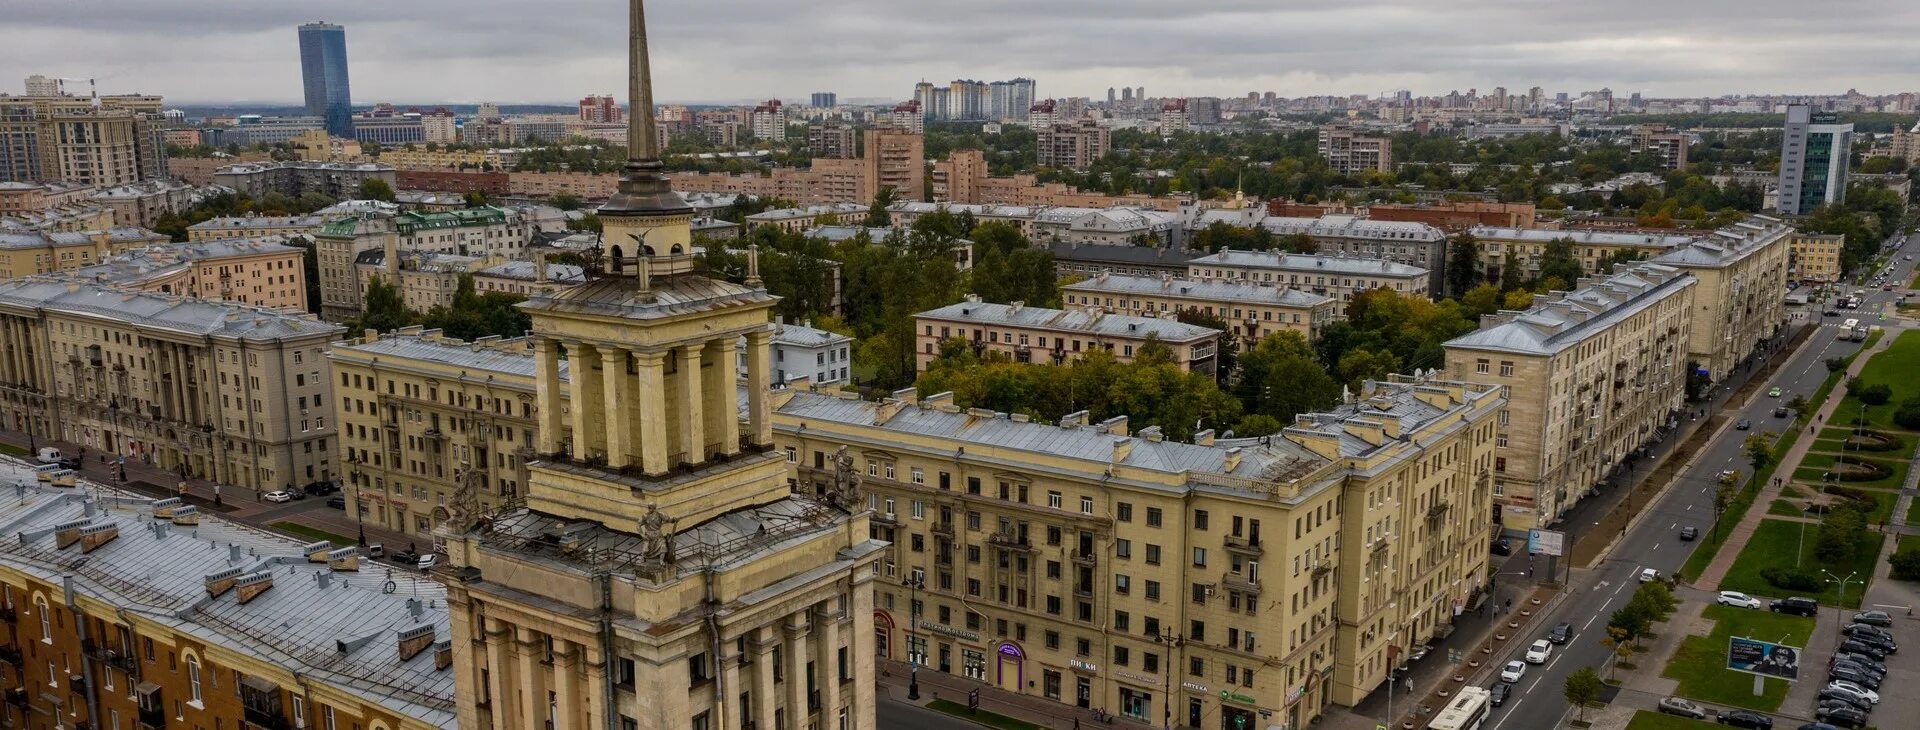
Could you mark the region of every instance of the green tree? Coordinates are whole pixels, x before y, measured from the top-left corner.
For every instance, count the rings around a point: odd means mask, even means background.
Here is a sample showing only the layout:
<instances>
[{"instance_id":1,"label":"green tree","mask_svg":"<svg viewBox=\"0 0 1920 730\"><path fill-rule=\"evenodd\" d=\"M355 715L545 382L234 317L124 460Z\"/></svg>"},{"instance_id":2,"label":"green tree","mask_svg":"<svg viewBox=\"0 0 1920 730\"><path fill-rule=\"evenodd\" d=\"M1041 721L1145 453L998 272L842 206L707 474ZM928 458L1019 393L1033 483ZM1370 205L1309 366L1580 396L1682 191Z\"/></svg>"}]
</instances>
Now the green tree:
<instances>
[{"instance_id":1,"label":"green tree","mask_svg":"<svg viewBox=\"0 0 1920 730\"><path fill-rule=\"evenodd\" d=\"M1876 406L1885 404L1891 399L1892 391L1889 385L1882 383L1869 385L1852 392L1862 403L1871 406Z\"/></svg>"},{"instance_id":2,"label":"green tree","mask_svg":"<svg viewBox=\"0 0 1920 730\"><path fill-rule=\"evenodd\" d=\"M348 328L353 331L369 329L384 333L393 331L413 324L413 314L406 308L403 296L399 289L386 281L385 277L376 275L369 280L363 295L363 312L356 326Z\"/></svg>"},{"instance_id":3,"label":"green tree","mask_svg":"<svg viewBox=\"0 0 1920 730\"><path fill-rule=\"evenodd\" d=\"M1852 560L1861 543L1868 533L1864 517L1852 501L1843 501L1832 505L1823 517L1815 538L1813 553L1816 559L1830 565L1844 564Z\"/></svg>"},{"instance_id":4,"label":"green tree","mask_svg":"<svg viewBox=\"0 0 1920 730\"><path fill-rule=\"evenodd\" d=\"M466 192L463 196L466 206L470 208L485 206L489 204L489 198L486 193L476 190L471 190Z\"/></svg>"},{"instance_id":5,"label":"green tree","mask_svg":"<svg viewBox=\"0 0 1920 730\"><path fill-rule=\"evenodd\" d=\"M1738 472L1729 470L1720 475L1714 494L1713 504L1715 512L1714 532L1713 539L1716 544L1720 539L1721 523L1726 512L1738 497L1738 486L1740 478Z\"/></svg>"},{"instance_id":6,"label":"green tree","mask_svg":"<svg viewBox=\"0 0 1920 730\"><path fill-rule=\"evenodd\" d=\"M1286 331L1266 336L1240 357L1240 373L1233 385L1234 392L1250 413L1264 414L1282 423L1292 423L1296 414L1321 410L1338 403L1341 385L1316 361L1313 349L1298 332Z\"/></svg>"},{"instance_id":7,"label":"green tree","mask_svg":"<svg viewBox=\"0 0 1920 730\"><path fill-rule=\"evenodd\" d=\"M579 196L567 193L562 193L553 196L550 200L551 205L563 211L569 211L576 210L582 207L583 202Z\"/></svg>"},{"instance_id":8,"label":"green tree","mask_svg":"<svg viewBox=\"0 0 1920 730\"><path fill-rule=\"evenodd\" d=\"M1920 430L1920 397L1909 397L1902 402L1892 417L1895 424L1910 430Z\"/></svg>"},{"instance_id":9,"label":"green tree","mask_svg":"<svg viewBox=\"0 0 1920 730\"><path fill-rule=\"evenodd\" d=\"M1584 722L1584 711L1588 705L1598 701L1604 689L1604 683L1591 667L1584 667L1569 675L1564 682L1563 694L1566 700L1579 709L1580 720Z\"/></svg>"},{"instance_id":10,"label":"green tree","mask_svg":"<svg viewBox=\"0 0 1920 730\"><path fill-rule=\"evenodd\" d=\"M1501 291L1492 283L1479 283L1460 296L1461 307L1464 315L1475 321L1481 316L1494 313L1503 307Z\"/></svg>"},{"instance_id":11,"label":"green tree","mask_svg":"<svg viewBox=\"0 0 1920 730\"><path fill-rule=\"evenodd\" d=\"M1461 297L1481 282L1481 273L1479 269L1479 242L1471 233L1459 233L1447 240L1447 261L1445 274L1448 294L1454 297Z\"/></svg>"},{"instance_id":12,"label":"green tree","mask_svg":"<svg viewBox=\"0 0 1920 730\"><path fill-rule=\"evenodd\" d=\"M1539 280L1543 282L1551 280L1559 280L1563 284L1557 289L1569 291L1584 274L1580 261L1575 255L1572 240L1565 238L1559 238L1548 242L1542 255Z\"/></svg>"},{"instance_id":13,"label":"green tree","mask_svg":"<svg viewBox=\"0 0 1920 730\"><path fill-rule=\"evenodd\" d=\"M888 208L895 202L896 196L894 189L890 186L880 186L869 206L869 210L864 221L865 226L875 228L883 228L892 225Z\"/></svg>"},{"instance_id":14,"label":"green tree","mask_svg":"<svg viewBox=\"0 0 1920 730\"><path fill-rule=\"evenodd\" d=\"M1607 627L1607 636L1601 638L1600 643L1611 650L1613 660L1609 665L1609 678L1613 678L1619 668L1630 660L1636 651L1633 638L1624 628L1611 625Z\"/></svg>"},{"instance_id":15,"label":"green tree","mask_svg":"<svg viewBox=\"0 0 1920 730\"><path fill-rule=\"evenodd\" d=\"M1802 395L1796 395L1787 402L1786 407L1795 413L1804 414L1808 412L1809 404L1806 398Z\"/></svg>"},{"instance_id":16,"label":"green tree","mask_svg":"<svg viewBox=\"0 0 1920 730\"><path fill-rule=\"evenodd\" d=\"M1909 544L1889 557L1889 562L1892 567L1890 575L1895 579L1914 581L1920 581L1920 545L1913 545Z\"/></svg>"},{"instance_id":17,"label":"green tree","mask_svg":"<svg viewBox=\"0 0 1920 730\"><path fill-rule=\"evenodd\" d=\"M1525 281L1517 254L1509 247L1503 256L1500 274L1499 288L1503 291L1509 292L1526 288Z\"/></svg>"},{"instance_id":18,"label":"green tree","mask_svg":"<svg viewBox=\"0 0 1920 730\"><path fill-rule=\"evenodd\" d=\"M1753 479L1757 480L1764 468L1773 463L1773 443L1775 435L1766 431L1760 431L1748 435L1743 442L1743 451L1752 471Z\"/></svg>"},{"instance_id":19,"label":"green tree","mask_svg":"<svg viewBox=\"0 0 1920 730\"><path fill-rule=\"evenodd\" d=\"M390 184L379 178L367 178L360 183L357 193L357 199L392 202L396 199L394 191Z\"/></svg>"}]
</instances>

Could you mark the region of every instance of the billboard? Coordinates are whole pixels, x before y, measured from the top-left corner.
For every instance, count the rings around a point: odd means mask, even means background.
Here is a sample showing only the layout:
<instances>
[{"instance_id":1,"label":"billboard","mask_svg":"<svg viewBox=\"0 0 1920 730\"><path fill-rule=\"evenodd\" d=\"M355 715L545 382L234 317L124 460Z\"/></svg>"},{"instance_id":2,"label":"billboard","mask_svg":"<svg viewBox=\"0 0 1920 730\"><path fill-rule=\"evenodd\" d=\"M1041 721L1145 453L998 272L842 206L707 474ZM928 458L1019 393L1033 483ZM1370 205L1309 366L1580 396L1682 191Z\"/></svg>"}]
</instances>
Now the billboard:
<instances>
[{"instance_id":1,"label":"billboard","mask_svg":"<svg viewBox=\"0 0 1920 730\"><path fill-rule=\"evenodd\" d=\"M1528 532L1528 552L1532 555L1564 556L1564 533L1556 531L1533 529Z\"/></svg>"},{"instance_id":2,"label":"billboard","mask_svg":"<svg viewBox=\"0 0 1920 730\"><path fill-rule=\"evenodd\" d=\"M1729 670L1796 681L1803 649L1744 637L1730 637L1729 644L1727 666Z\"/></svg>"}]
</instances>

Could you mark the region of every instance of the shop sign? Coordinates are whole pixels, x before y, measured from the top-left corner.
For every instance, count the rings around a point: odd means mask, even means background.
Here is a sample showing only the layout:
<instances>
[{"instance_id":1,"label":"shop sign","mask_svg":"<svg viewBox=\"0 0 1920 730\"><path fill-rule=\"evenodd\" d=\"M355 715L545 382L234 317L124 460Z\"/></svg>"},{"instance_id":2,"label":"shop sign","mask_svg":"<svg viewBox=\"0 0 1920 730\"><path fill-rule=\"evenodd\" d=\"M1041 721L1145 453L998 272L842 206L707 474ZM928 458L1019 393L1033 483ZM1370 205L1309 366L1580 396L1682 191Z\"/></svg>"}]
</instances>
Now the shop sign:
<instances>
[{"instance_id":1,"label":"shop sign","mask_svg":"<svg viewBox=\"0 0 1920 730\"><path fill-rule=\"evenodd\" d=\"M1134 674L1116 670L1112 675L1124 680L1144 685L1155 685L1160 684L1162 680L1158 678Z\"/></svg>"},{"instance_id":2,"label":"shop sign","mask_svg":"<svg viewBox=\"0 0 1920 730\"><path fill-rule=\"evenodd\" d=\"M1098 671L1098 667L1096 664L1075 659L1070 661L1070 667L1075 670L1092 673Z\"/></svg>"},{"instance_id":3,"label":"shop sign","mask_svg":"<svg viewBox=\"0 0 1920 730\"><path fill-rule=\"evenodd\" d=\"M1189 681L1181 683L1183 688L1192 692L1204 694L1209 692L1209 688L1204 685Z\"/></svg>"},{"instance_id":4,"label":"shop sign","mask_svg":"<svg viewBox=\"0 0 1920 730\"><path fill-rule=\"evenodd\" d=\"M1252 705L1257 701L1253 697L1230 690L1223 690L1219 694L1221 699Z\"/></svg>"},{"instance_id":5,"label":"shop sign","mask_svg":"<svg viewBox=\"0 0 1920 730\"><path fill-rule=\"evenodd\" d=\"M979 641L978 633L937 624L931 624L921 620L919 624L920 628L931 632L969 641Z\"/></svg>"}]
</instances>

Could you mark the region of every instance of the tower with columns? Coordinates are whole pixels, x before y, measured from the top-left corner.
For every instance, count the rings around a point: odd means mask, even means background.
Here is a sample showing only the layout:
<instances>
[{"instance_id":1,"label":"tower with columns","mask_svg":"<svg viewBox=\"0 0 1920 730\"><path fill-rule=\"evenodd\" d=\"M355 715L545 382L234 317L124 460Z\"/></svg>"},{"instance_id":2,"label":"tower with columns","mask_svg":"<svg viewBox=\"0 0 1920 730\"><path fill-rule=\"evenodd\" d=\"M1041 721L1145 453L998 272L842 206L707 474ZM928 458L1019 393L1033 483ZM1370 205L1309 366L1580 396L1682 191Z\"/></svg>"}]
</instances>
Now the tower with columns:
<instances>
[{"instance_id":1,"label":"tower with columns","mask_svg":"<svg viewBox=\"0 0 1920 730\"><path fill-rule=\"evenodd\" d=\"M604 227L600 266L589 283L528 301L540 419L525 498L486 515L457 513L442 527L463 730L671 728L867 730L874 727L874 641L871 578L883 544L871 539L867 513L851 485L827 498L792 493L784 456L773 449L769 394L772 297L751 276L744 285L706 277L689 247L691 208L671 189L658 157L641 0L631 0L629 159L617 193L598 212ZM741 340L747 349L744 372L735 364ZM555 407L565 386L569 408Z\"/></svg>"}]
</instances>

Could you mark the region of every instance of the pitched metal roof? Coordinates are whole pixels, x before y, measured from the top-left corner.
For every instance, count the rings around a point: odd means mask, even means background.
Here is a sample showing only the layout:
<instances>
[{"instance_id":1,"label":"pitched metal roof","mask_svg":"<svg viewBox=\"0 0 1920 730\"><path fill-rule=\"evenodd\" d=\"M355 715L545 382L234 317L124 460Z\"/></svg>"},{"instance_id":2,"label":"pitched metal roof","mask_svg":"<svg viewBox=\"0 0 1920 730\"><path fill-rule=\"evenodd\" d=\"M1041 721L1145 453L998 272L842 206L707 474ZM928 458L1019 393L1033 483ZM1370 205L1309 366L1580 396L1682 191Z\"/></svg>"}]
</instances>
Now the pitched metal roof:
<instances>
[{"instance_id":1,"label":"pitched metal roof","mask_svg":"<svg viewBox=\"0 0 1920 730\"><path fill-rule=\"evenodd\" d=\"M1693 285L1698 280L1680 269L1653 263L1643 262L1619 268L1618 273L1588 284L1574 291L1535 299L1535 304L1524 311L1499 313L1484 321L1481 329L1445 342L1447 348L1500 351L1528 354L1552 354L1579 344L1591 336L1664 300L1678 291Z\"/></svg>"},{"instance_id":2,"label":"pitched metal roof","mask_svg":"<svg viewBox=\"0 0 1920 730\"><path fill-rule=\"evenodd\" d=\"M270 341L314 335L335 335L343 329L305 313L293 313L243 304L128 290L55 276L35 276L0 282L0 304L98 317L138 327L207 337L230 338L253 341Z\"/></svg>"},{"instance_id":3,"label":"pitched metal roof","mask_svg":"<svg viewBox=\"0 0 1920 730\"><path fill-rule=\"evenodd\" d=\"M1291 272L1360 275L1401 278L1423 278L1429 275L1429 269L1384 259L1288 253L1277 251L1252 251L1225 249L1216 253L1189 260L1189 266L1198 267L1212 266L1257 268Z\"/></svg>"},{"instance_id":4,"label":"pitched metal roof","mask_svg":"<svg viewBox=\"0 0 1920 730\"><path fill-rule=\"evenodd\" d=\"M535 376L535 358L526 338L470 342L444 337L439 330L401 331L382 334L375 341L357 340L335 343L331 349L331 353L353 353L371 356L428 361L471 371L471 375L482 377L493 374L531 378ZM568 379L569 358L560 358L560 374L563 381Z\"/></svg>"},{"instance_id":5,"label":"pitched metal roof","mask_svg":"<svg viewBox=\"0 0 1920 730\"><path fill-rule=\"evenodd\" d=\"M915 314L919 318L997 326L1013 326L1103 336L1145 338L1151 335L1168 342L1186 342L1219 335L1221 331L1168 319L1143 317L1088 310L1064 310L970 300Z\"/></svg>"},{"instance_id":6,"label":"pitched metal roof","mask_svg":"<svg viewBox=\"0 0 1920 730\"><path fill-rule=\"evenodd\" d=\"M1282 286L1269 286L1247 282L1215 280L1204 281L1155 277L1118 276L1103 273L1097 276L1063 287L1065 291L1171 297L1225 302L1310 308L1334 301L1333 298Z\"/></svg>"}]
</instances>

